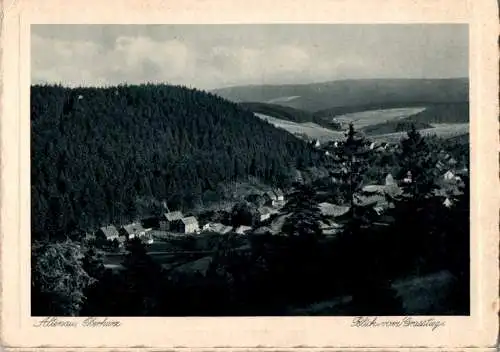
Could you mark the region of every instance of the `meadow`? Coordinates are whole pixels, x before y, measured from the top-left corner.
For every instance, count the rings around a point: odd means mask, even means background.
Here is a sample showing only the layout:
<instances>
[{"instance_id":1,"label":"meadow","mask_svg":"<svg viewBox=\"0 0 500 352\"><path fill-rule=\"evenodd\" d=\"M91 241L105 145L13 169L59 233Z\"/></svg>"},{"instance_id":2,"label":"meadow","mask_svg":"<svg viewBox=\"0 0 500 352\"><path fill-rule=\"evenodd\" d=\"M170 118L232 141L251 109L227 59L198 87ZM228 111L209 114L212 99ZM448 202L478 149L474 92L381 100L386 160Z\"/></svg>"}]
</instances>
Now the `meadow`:
<instances>
[{"instance_id":1,"label":"meadow","mask_svg":"<svg viewBox=\"0 0 500 352\"><path fill-rule=\"evenodd\" d=\"M344 138L344 132L335 131L325 128L317 124L311 122L303 123L297 123L280 119L275 118L264 114L255 113L255 115L264 120L270 123L276 127L283 129L295 135L305 135L309 139L319 140L320 142L324 142L334 140L339 140Z\"/></svg>"}]
</instances>

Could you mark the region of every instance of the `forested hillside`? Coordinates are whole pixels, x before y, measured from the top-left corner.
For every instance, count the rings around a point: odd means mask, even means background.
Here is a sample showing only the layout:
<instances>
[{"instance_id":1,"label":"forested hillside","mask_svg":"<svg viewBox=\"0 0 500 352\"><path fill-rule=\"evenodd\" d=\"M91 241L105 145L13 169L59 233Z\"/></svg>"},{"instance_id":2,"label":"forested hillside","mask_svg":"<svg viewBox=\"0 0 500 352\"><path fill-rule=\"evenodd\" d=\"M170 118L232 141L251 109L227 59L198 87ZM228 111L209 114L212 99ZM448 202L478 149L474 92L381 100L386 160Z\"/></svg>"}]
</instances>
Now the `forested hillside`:
<instances>
[{"instance_id":1,"label":"forested hillside","mask_svg":"<svg viewBox=\"0 0 500 352\"><path fill-rule=\"evenodd\" d=\"M221 183L252 175L277 184L287 181L291 167L299 168L318 163L320 155L296 137L257 118L251 113L219 97L198 90L166 85L142 85L105 88L66 88L59 86L32 86L31 91L31 127L32 233L35 238L57 237L77 229L89 229L110 223L121 224L151 210L151 205L166 199L171 208L186 207L212 199Z\"/></svg>"}]
</instances>

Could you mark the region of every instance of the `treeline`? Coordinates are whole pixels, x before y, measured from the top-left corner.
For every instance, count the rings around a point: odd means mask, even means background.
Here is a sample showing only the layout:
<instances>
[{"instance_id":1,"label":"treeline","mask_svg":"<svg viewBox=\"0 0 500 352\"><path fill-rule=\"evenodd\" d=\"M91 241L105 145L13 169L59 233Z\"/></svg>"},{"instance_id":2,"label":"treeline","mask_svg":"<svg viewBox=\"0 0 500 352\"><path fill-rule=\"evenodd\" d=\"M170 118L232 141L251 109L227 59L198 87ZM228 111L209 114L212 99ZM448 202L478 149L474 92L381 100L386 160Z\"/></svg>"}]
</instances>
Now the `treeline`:
<instances>
[{"instance_id":1,"label":"treeline","mask_svg":"<svg viewBox=\"0 0 500 352\"><path fill-rule=\"evenodd\" d=\"M403 132L409 130L413 125L417 130L423 129L432 128L432 125L422 122L413 122L405 119L403 120L398 120L388 121L381 123L370 125L363 128L361 130L369 136L374 136L382 134L386 134L398 132Z\"/></svg>"},{"instance_id":2,"label":"treeline","mask_svg":"<svg viewBox=\"0 0 500 352\"><path fill-rule=\"evenodd\" d=\"M31 86L31 126L32 238L59 237L77 230L93 228L110 223L123 223L150 211L154 204L165 199L171 208L187 207L214 199L219 184L251 175L278 184L289 182L291 169L311 166L320 162L321 155L295 137L255 117L249 112L219 97L199 90L167 85L143 85L103 88L66 88L59 86Z\"/></svg>"}]
</instances>

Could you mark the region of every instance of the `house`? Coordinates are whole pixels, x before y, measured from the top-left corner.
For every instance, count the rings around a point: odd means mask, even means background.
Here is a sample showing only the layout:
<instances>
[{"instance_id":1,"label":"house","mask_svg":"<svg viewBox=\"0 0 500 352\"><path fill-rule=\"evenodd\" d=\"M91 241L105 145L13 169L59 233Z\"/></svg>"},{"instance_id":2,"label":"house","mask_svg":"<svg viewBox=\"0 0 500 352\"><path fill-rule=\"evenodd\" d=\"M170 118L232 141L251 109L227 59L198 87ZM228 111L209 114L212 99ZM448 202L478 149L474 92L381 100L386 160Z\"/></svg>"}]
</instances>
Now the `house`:
<instances>
[{"instance_id":1,"label":"house","mask_svg":"<svg viewBox=\"0 0 500 352\"><path fill-rule=\"evenodd\" d=\"M315 147L318 148L322 145L321 144L319 141L320 140L316 140L314 144Z\"/></svg>"},{"instance_id":2,"label":"house","mask_svg":"<svg viewBox=\"0 0 500 352\"><path fill-rule=\"evenodd\" d=\"M237 228L236 228L235 232L238 234L243 234L251 230L253 228L249 226L246 226L242 225Z\"/></svg>"},{"instance_id":3,"label":"house","mask_svg":"<svg viewBox=\"0 0 500 352\"><path fill-rule=\"evenodd\" d=\"M143 242L147 244L151 244L155 242L154 241L153 236L149 233L146 234L146 235L141 238Z\"/></svg>"},{"instance_id":4,"label":"house","mask_svg":"<svg viewBox=\"0 0 500 352\"><path fill-rule=\"evenodd\" d=\"M345 214L349 211L349 207L348 206L344 206L336 205L331 203L323 202L318 205L323 216L337 217L341 216Z\"/></svg>"},{"instance_id":5,"label":"house","mask_svg":"<svg viewBox=\"0 0 500 352\"><path fill-rule=\"evenodd\" d=\"M358 195L356 203L360 206L373 206L374 208L378 207L382 207L384 209L388 208L389 204L385 196L386 195L375 194L373 195L366 196L362 195Z\"/></svg>"},{"instance_id":6,"label":"house","mask_svg":"<svg viewBox=\"0 0 500 352\"><path fill-rule=\"evenodd\" d=\"M408 171L406 175L403 180L403 184L404 183L408 184L412 182L412 176L411 171Z\"/></svg>"},{"instance_id":7,"label":"house","mask_svg":"<svg viewBox=\"0 0 500 352\"><path fill-rule=\"evenodd\" d=\"M452 206L453 204L454 203L450 200L451 199L447 197L443 203L444 206L448 208Z\"/></svg>"},{"instance_id":8,"label":"house","mask_svg":"<svg viewBox=\"0 0 500 352\"><path fill-rule=\"evenodd\" d=\"M253 233L253 234L258 235L263 235L272 234L272 230L268 227L264 226L256 229Z\"/></svg>"},{"instance_id":9,"label":"house","mask_svg":"<svg viewBox=\"0 0 500 352\"><path fill-rule=\"evenodd\" d=\"M269 191L265 193L264 192L265 204L271 206L275 206L277 203L278 199L276 195L273 191Z\"/></svg>"},{"instance_id":10,"label":"house","mask_svg":"<svg viewBox=\"0 0 500 352\"><path fill-rule=\"evenodd\" d=\"M120 235L119 232L116 228L115 226L111 225L103 227L102 227L96 232L96 236L104 237L105 239L109 241L113 241L115 238L117 241Z\"/></svg>"},{"instance_id":11,"label":"house","mask_svg":"<svg viewBox=\"0 0 500 352\"><path fill-rule=\"evenodd\" d=\"M193 233L199 231L199 225L197 220L194 216L190 216L188 217L184 217L184 218L173 221L172 224L171 229L173 226L177 232L186 233Z\"/></svg>"},{"instance_id":12,"label":"house","mask_svg":"<svg viewBox=\"0 0 500 352\"><path fill-rule=\"evenodd\" d=\"M271 212L269 208L265 207L260 207L258 211L259 215L259 221L264 221L270 218L271 214Z\"/></svg>"},{"instance_id":13,"label":"house","mask_svg":"<svg viewBox=\"0 0 500 352\"><path fill-rule=\"evenodd\" d=\"M395 183L394 177L390 173L388 174L387 175L385 179L385 184L386 186L390 185L394 185Z\"/></svg>"},{"instance_id":14,"label":"house","mask_svg":"<svg viewBox=\"0 0 500 352\"><path fill-rule=\"evenodd\" d=\"M224 234L229 232L232 231L232 227L230 226L225 225L221 223L208 223L204 225L202 229L204 231L217 233Z\"/></svg>"},{"instance_id":15,"label":"house","mask_svg":"<svg viewBox=\"0 0 500 352\"><path fill-rule=\"evenodd\" d=\"M443 179L446 181L451 181L455 180L455 174L450 170L449 170L443 175Z\"/></svg>"},{"instance_id":16,"label":"house","mask_svg":"<svg viewBox=\"0 0 500 352\"><path fill-rule=\"evenodd\" d=\"M160 230L165 231L169 231L172 223L175 221L182 219L184 217L181 211L175 211L174 212L170 212L166 213L163 214L159 221L159 224Z\"/></svg>"},{"instance_id":17,"label":"house","mask_svg":"<svg viewBox=\"0 0 500 352\"><path fill-rule=\"evenodd\" d=\"M283 202L284 200L284 196L283 192L279 189L276 189L274 192L276 196L277 200L278 201Z\"/></svg>"},{"instance_id":18,"label":"house","mask_svg":"<svg viewBox=\"0 0 500 352\"><path fill-rule=\"evenodd\" d=\"M146 233L150 231L152 229L145 229L141 224L136 222L137 223L133 223L126 225L122 226L119 231L120 235L125 237L127 239L131 239L135 237L142 237L146 235Z\"/></svg>"},{"instance_id":19,"label":"house","mask_svg":"<svg viewBox=\"0 0 500 352\"><path fill-rule=\"evenodd\" d=\"M367 185L362 188L362 193L370 194L377 193L382 193L384 190L384 186L382 185Z\"/></svg>"}]
</instances>

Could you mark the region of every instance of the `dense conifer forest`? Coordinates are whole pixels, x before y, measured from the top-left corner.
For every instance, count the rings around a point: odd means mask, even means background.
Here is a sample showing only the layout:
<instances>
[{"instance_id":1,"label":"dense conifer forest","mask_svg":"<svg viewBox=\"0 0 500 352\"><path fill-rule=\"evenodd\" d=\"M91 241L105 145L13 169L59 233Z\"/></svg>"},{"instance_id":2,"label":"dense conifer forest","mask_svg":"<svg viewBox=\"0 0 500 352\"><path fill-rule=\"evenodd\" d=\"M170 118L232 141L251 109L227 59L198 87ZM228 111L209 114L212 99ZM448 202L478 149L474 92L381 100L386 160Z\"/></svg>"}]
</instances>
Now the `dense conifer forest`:
<instances>
[{"instance_id":1,"label":"dense conifer forest","mask_svg":"<svg viewBox=\"0 0 500 352\"><path fill-rule=\"evenodd\" d=\"M73 231L92 229L110 223L124 223L151 211L151 205L164 200L173 208L187 207L212 200L220 183L252 176L279 185L290 181L291 170L317 164L321 157L314 149L290 134L254 117L252 113L215 95L198 90L178 86L160 85L122 86L106 88L71 88L46 86L31 86L31 128L32 234L34 238L58 237Z\"/></svg>"}]
</instances>

